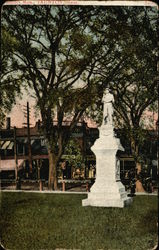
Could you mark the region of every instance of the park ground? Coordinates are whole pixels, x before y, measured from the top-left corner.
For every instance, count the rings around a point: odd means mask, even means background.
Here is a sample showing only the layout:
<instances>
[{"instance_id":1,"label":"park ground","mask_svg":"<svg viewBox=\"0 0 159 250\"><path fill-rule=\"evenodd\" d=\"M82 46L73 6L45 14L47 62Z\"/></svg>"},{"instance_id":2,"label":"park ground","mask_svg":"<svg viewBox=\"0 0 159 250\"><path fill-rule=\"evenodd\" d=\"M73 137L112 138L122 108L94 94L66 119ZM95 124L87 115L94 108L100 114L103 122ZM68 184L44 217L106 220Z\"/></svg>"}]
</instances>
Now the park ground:
<instances>
[{"instance_id":1,"label":"park ground","mask_svg":"<svg viewBox=\"0 0 159 250\"><path fill-rule=\"evenodd\" d=\"M158 207L157 208L158 200L157 196L143 195L134 196L132 206L122 208L82 207L82 199L86 198L87 194L70 194L36 193L14 192L1 192L1 219L0 223L1 233L1 240L3 245L8 250L42 250L65 249L80 249L84 250L105 249L113 250L115 249L128 250L126 249L140 250L144 249L149 250L154 248L158 241L157 235Z\"/></svg>"}]
</instances>

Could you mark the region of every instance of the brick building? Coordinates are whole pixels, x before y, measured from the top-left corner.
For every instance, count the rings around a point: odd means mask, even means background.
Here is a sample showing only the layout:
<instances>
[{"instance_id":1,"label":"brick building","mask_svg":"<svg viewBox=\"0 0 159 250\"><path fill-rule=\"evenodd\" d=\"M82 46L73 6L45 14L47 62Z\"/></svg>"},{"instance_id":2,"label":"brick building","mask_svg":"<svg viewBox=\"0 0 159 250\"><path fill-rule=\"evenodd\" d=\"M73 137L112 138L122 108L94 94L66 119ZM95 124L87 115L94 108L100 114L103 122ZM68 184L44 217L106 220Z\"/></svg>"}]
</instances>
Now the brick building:
<instances>
[{"instance_id":1,"label":"brick building","mask_svg":"<svg viewBox=\"0 0 159 250\"><path fill-rule=\"evenodd\" d=\"M1 155L1 178L4 179L8 178L15 179L15 167L17 163L18 174L23 178L24 178L38 179L36 178L48 179L48 164L49 166L48 158L47 145L44 137L40 128L40 122L37 122L34 127L30 127L30 140L31 154L32 170L30 171L29 163L28 136L28 131L26 127L20 128L10 128L10 121L8 120L6 129L2 129L0 132L1 147L0 151ZM95 169L96 161L95 156L91 150L91 147L99 136L98 128L92 128L88 127L86 122L79 122L72 133L71 138L80 149L83 164L79 163L78 166L71 166L69 163L69 157L76 157L73 155L69 156L64 153L62 157L61 161L59 165L59 178L69 178L67 179L76 178L95 178ZM148 173L155 181L157 178L157 140L155 131L149 131L149 141L145 145L142 150L146 152L147 155ZM117 155L120 161L120 172L121 180L124 181L126 174L130 169L135 168L135 163L131 155L130 145L129 142L123 140L123 138L120 138L120 131L115 131L118 138L119 137L123 146L125 150L124 152L119 151ZM63 122L63 129L67 131L67 126L69 126L69 121ZM57 123L54 120L54 126L56 127ZM16 153L14 148L16 147Z\"/></svg>"}]
</instances>

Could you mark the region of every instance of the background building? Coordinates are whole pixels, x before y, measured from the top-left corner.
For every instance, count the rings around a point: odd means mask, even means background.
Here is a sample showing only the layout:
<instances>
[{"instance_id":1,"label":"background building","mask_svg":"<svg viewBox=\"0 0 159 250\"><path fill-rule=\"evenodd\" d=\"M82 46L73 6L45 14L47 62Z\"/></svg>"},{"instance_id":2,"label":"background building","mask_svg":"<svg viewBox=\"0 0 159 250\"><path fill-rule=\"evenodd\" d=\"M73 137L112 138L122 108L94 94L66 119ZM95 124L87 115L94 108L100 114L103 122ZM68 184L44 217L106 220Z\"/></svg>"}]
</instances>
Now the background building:
<instances>
[{"instance_id":1,"label":"background building","mask_svg":"<svg viewBox=\"0 0 159 250\"><path fill-rule=\"evenodd\" d=\"M19 128L12 128L10 125L10 118L7 123L6 128L0 131L1 149L0 148L1 160L1 176L2 180L7 179L15 179L15 170L17 165L18 175L19 177L25 179L43 179L48 180L48 172L49 166L47 144L41 129L40 121L37 122L33 128L31 126L29 136L27 127ZM96 164L95 156L91 150L91 147L99 136L99 132L97 128L88 127L87 122L79 122L71 135L71 139L74 143L70 152L67 147L62 157L59 165L58 174L59 178L72 179L91 179L95 178L96 170L95 168ZM155 181L157 180L157 140L156 131L149 131L149 136L148 140L144 145L141 151L147 156L146 159L143 174L150 177ZM120 177L124 184L126 184L128 179L128 174L130 170L135 169L135 163L131 153L130 143L122 138L119 130L115 130L116 136L120 138L122 144L125 150L124 152L118 150L117 156L120 161ZM63 128L67 133L67 126L71 122L67 121L63 123ZM80 155L80 161L76 159L77 154ZM56 128L56 121L54 121L55 130ZM29 146L30 148L30 154L29 151Z\"/></svg>"}]
</instances>

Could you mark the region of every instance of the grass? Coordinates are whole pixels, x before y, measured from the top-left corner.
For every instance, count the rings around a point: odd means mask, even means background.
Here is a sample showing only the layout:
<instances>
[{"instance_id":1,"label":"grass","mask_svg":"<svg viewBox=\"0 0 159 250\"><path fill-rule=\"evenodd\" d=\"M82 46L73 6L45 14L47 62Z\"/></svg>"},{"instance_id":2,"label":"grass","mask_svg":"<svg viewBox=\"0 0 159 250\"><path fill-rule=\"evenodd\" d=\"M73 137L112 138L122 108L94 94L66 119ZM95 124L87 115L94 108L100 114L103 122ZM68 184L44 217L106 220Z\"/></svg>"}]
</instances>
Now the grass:
<instances>
[{"instance_id":1,"label":"grass","mask_svg":"<svg viewBox=\"0 0 159 250\"><path fill-rule=\"evenodd\" d=\"M124 250L131 249L136 250L147 249L152 249L157 242L157 197L153 196L135 196L133 203L130 207L120 208L81 207L82 199L86 198L86 195L67 194L23 193L2 192L1 195L1 223L0 221L2 243L7 249L14 250L50 250L58 248L73 249L84 249L88 250L99 249L110 249L108 250L119 249Z\"/></svg>"}]
</instances>

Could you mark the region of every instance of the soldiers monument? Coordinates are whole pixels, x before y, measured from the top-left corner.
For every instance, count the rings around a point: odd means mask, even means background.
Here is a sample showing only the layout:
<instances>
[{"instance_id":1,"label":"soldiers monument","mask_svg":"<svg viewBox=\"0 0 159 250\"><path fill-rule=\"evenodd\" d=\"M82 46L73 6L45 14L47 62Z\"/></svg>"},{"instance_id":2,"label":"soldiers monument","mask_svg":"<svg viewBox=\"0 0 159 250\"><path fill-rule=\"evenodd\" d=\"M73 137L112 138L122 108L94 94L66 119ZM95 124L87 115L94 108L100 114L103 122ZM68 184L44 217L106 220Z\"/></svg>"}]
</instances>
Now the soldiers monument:
<instances>
[{"instance_id":1,"label":"soldiers monument","mask_svg":"<svg viewBox=\"0 0 159 250\"><path fill-rule=\"evenodd\" d=\"M104 108L103 111L103 122L99 130L99 138L95 142L91 149L94 153L96 157L96 179L94 184L91 188L90 193L88 193L88 198L83 200L82 203L83 206L89 206L112 207L124 207L132 202L132 198L128 197L124 186L120 180L120 165L119 161L116 156L117 151L120 150L124 151L124 150L120 143L119 139L115 137L114 133L113 118L113 107L112 102L113 104L114 99L113 95L108 92L108 89L102 98Z\"/></svg>"}]
</instances>

